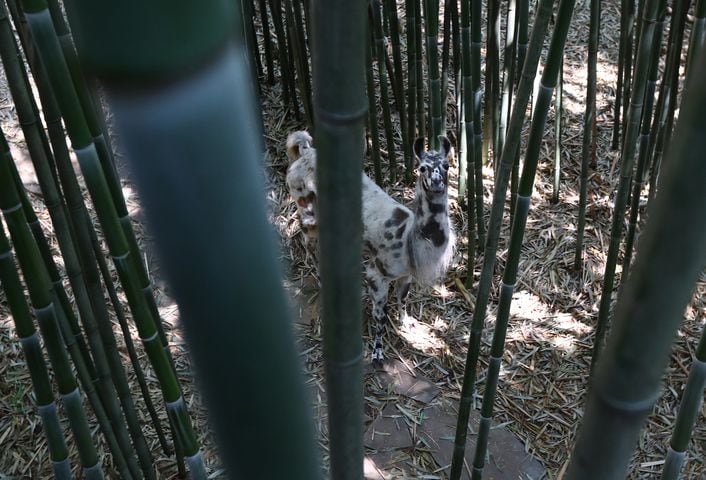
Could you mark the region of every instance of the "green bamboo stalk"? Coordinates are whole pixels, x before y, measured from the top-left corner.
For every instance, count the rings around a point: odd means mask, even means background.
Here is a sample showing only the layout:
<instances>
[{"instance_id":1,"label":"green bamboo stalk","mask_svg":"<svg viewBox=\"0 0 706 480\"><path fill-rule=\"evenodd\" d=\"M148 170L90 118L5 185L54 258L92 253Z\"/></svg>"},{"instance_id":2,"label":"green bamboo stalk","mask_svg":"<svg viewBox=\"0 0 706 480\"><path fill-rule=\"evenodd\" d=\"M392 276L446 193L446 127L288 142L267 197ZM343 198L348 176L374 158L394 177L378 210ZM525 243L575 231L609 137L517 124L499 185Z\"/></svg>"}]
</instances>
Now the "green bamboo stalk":
<instances>
[{"instance_id":1,"label":"green bamboo stalk","mask_svg":"<svg viewBox=\"0 0 706 480\"><path fill-rule=\"evenodd\" d=\"M96 256L90 255L92 240L96 235L81 193L79 185L74 173L74 168L69 155L59 109L41 65L38 61L33 67L49 135L58 169L58 174L65 197L70 220L76 236L77 248L93 310L99 312L98 318L109 319L103 303L103 293L95 264L97 260L101 270L108 271L102 251L92 248ZM136 362L137 356L133 345L131 333L124 330L124 340L146 405L162 448L168 455L169 449L149 393L140 364ZM106 287L111 298L118 318L124 318L121 305L116 302L117 298L110 274L104 276ZM52 256L43 254L51 275L53 262L50 262ZM43 244L35 234L41 251ZM59 294L64 290L54 289Z\"/></svg>"},{"instance_id":2,"label":"green bamboo stalk","mask_svg":"<svg viewBox=\"0 0 706 480\"><path fill-rule=\"evenodd\" d=\"M299 114L296 96L294 88L294 78L290 68L289 51L286 36L286 32L282 18L282 7L281 0L270 0L269 2L277 40L277 47L279 55L279 64L282 80L282 92L284 104L290 106L296 118Z\"/></svg>"},{"instance_id":3,"label":"green bamboo stalk","mask_svg":"<svg viewBox=\"0 0 706 480\"><path fill-rule=\"evenodd\" d=\"M629 3L634 4L634 0L621 0L620 13L620 31L618 52L617 79L615 94L615 100L613 106L613 125L611 145L611 150L618 150L620 146L621 118L623 95L623 84L625 75L624 73L625 69L627 45L628 40L627 33L628 17L630 13Z\"/></svg>"},{"instance_id":4,"label":"green bamboo stalk","mask_svg":"<svg viewBox=\"0 0 706 480\"><path fill-rule=\"evenodd\" d=\"M366 50L366 74L368 107L368 124L372 145L372 150L371 154L373 162L375 182L382 187L383 181L381 166L379 130L378 128L377 101L374 81L373 60L373 53L374 43L372 37L368 35L368 46Z\"/></svg>"},{"instance_id":5,"label":"green bamboo stalk","mask_svg":"<svg viewBox=\"0 0 706 480\"><path fill-rule=\"evenodd\" d=\"M416 62L418 43L415 27L416 21L416 11L415 4L418 4L418 0L405 0L406 14L407 59L407 61L408 101L407 130L407 139L417 138L416 125L417 102L416 95L417 83ZM405 183L411 184L413 180L413 175L414 163L412 155L405 154Z\"/></svg>"},{"instance_id":6,"label":"green bamboo stalk","mask_svg":"<svg viewBox=\"0 0 706 480\"><path fill-rule=\"evenodd\" d=\"M439 150L439 138L444 128L442 125L441 84L438 56L438 30L439 0L424 0L425 11L424 15L427 51L427 60L429 80L430 116L430 120L431 127L429 135L430 143L430 149L435 150Z\"/></svg>"},{"instance_id":7,"label":"green bamboo stalk","mask_svg":"<svg viewBox=\"0 0 706 480\"><path fill-rule=\"evenodd\" d=\"M289 38L289 43L293 55L297 81L307 121L309 127L313 127L313 115L311 101L311 88L309 78L308 63L305 44L303 40L299 35L301 26L301 12L298 4L293 6L293 0L285 0L284 6L286 14L287 26L287 30Z\"/></svg>"},{"instance_id":8,"label":"green bamboo stalk","mask_svg":"<svg viewBox=\"0 0 706 480\"><path fill-rule=\"evenodd\" d=\"M73 374L59 328L54 304L50 293L51 289L48 275L44 267L36 244L28 226L14 182L10 162L12 161L4 134L0 137L0 204L27 286L34 311L38 321L44 344L54 371L54 376L77 446L84 474L88 479L103 479L102 467L93 442L83 406L81 396Z\"/></svg>"},{"instance_id":9,"label":"green bamboo stalk","mask_svg":"<svg viewBox=\"0 0 706 480\"><path fill-rule=\"evenodd\" d=\"M361 278L360 259L362 247L361 188L360 166L362 121L367 106L362 91L365 37L365 11L362 5L353 8L344 0L333 2L318 2L314 4L314 49L315 107L319 136L317 142L317 179L318 183L321 265L324 335L323 347L329 408L329 449L331 456L331 477L341 480L363 478L363 359L361 303ZM335 36L346 40L331 44L324 41ZM346 62L338 62L339 58L347 58Z\"/></svg>"},{"instance_id":10,"label":"green bamboo stalk","mask_svg":"<svg viewBox=\"0 0 706 480\"><path fill-rule=\"evenodd\" d=\"M686 453L696 421L700 413L704 390L706 386L706 329L702 334L696 353L681 400L661 476L661 480L675 480L679 478L679 474L686 457Z\"/></svg>"},{"instance_id":11,"label":"green bamboo stalk","mask_svg":"<svg viewBox=\"0 0 706 480\"><path fill-rule=\"evenodd\" d=\"M572 18L575 0L562 0L559 5L555 27L547 55L547 61L541 78L539 94L533 115L522 174L518 191L517 207L513 219L508 255L500 289L501 291L491 350L489 366L483 400L472 473L472 478L480 480L482 476L492 420L493 409L509 320L512 297L517 280L517 274L527 218L531 202L531 197L547 118L554 90L561 78L563 63L564 46Z\"/></svg>"},{"instance_id":12,"label":"green bamboo stalk","mask_svg":"<svg viewBox=\"0 0 706 480\"><path fill-rule=\"evenodd\" d=\"M449 65L451 58L451 45L453 33L451 29L451 13L453 8L457 8L455 0L444 0L443 30L442 45L441 76L441 85L440 89L441 95L440 103L441 109L441 123L444 135L446 135L448 93L449 87Z\"/></svg>"},{"instance_id":13,"label":"green bamboo stalk","mask_svg":"<svg viewBox=\"0 0 706 480\"><path fill-rule=\"evenodd\" d=\"M161 340L147 300L140 284L139 259L132 258L129 240L125 235L125 226L121 224L112 194L82 109L56 36L46 4L43 0L28 0L23 2L23 7L40 55L55 90L57 100L90 194L92 198L112 256L132 310L133 317L160 384L167 406L167 410L175 427L175 434L179 435L192 473L198 479L206 476L196 437L188 417L175 374Z\"/></svg>"},{"instance_id":14,"label":"green bamboo stalk","mask_svg":"<svg viewBox=\"0 0 706 480\"><path fill-rule=\"evenodd\" d=\"M484 139L483 156L485 165L488 161L489 152L492 148L493 156L493 165L497 168L500 158L498 151L498 104L500 87L499 82L499 69L500 13L500 0L488 0L487 5L487 31L486 54L485 93Z\"/></svg>"},{"instance_id":15,"label":"green bamboo stalk","mask_svg":"<svg viewBox=\"0 0 706 480\"><path fill-rule=\"evenodd\" d=\"M265 192L258 172L263 149L251 90L246 87L249 74L243 61L244 47L232 30L243 27L236 8L225 2L206 9L191 2L163 2L136 16L134 9L143 9L143 2L133 2L128 9L106 2L96 9L87 3L76 9L79 45L84 64L106 83L117 128L124 140L169 281L173 286L210 413L219 420L214 424L228 470L238 477L313 479L319 476L308 414L298 373L295 349L285 300L282 292L263 202L257 200ZM163 392L178 432L190 427L176 381ZM155 327L148 323L144 298L141 311L132 310L142 338L157 338ZM148 346L148 355L160 362L155 371L171 373L166 356L156 342ZM121 35L127 24L137 44L151 47L141 49L139 59ZM196 440L189 434L178 437L189 462ZM118 74L130 85L154 85L155 79L163 80L161 89L125 89ZM120 234L108 242L113 253L128 252ZM122 231L116 226L115 216L110 210L103 231ZM155 38L153 23L159 17L168 27ZM228 252L215 261L192 252ZM253 272L253 281L244 282L232 272ZM278 382L261 385L273 370L279 372ZM166 44L176 53L164 62L160 61ZM126 261L120 265L134 278L134 266ZM200 23L188 22L189 28L175 28L192 18L200 18ZM126 282L128 294L139 297L139 291ZM221 368L225 360L240 366L236 369ZM146 188L159 176L160 189ZM187 206L175 208L185 196L191 199ZM242 221L248 225L248 235L242 235ZM90 171L93 164L84 160L81 165ZM165 170L176 173L164 179ZM242 397L243 387L252 393ZM253 317L267 320L252 323ZM152 66L141 71L140 64Z\"/></svg>"},{"instance_id":16,"label":"green bamboo stalk","mask_svg":"<svg viewBox=\"0 0 706 480\"><path fill-rule=\"evenodd\" d=\"M673 141L670 146L662 184L662 192L651 207L649 219L642 235L634 266L623 295L618 300L613 330L596 370L596 374L566 476L568 480L591 479L621 479L626 477L628 465L645 420L659 396L675 333L681 322L695 283L706 262L706 191L703 187L706 170L703 154L706 144L702 128L706 121L706 92L702 80L706 74L706 64L702 55L696 59L690 76L693 80L683 102ZM646 37L649 24L644 24L641 37ZM646 2L645 13L652 12L650 2Z\"/></svg>"},{"instance_id":17,"label":"green bamboo stalk","mask_svg":"<svg viewBox=\"0 0 706 480\"><path fill-rule=\"evenodd\" d=\"M379 79L380 93L380 101L382 105L382 113L388 152L389 170L389 174L390 184L394 184L397 178L396 151L394 140L394 132L393 128L388 89L388 80L387 69L385 61L385 50L382 27L383 25L381 9L382 6L380 0L370 0L370 9L372 15L373 31L376 49L375 48Z\"/></svg>"},{"instance_id":18,"label":"green bamboo stalk","mask_svg":"<svg viewBox=\"0 0 706 480\"><path fill-rule=\"evenodd\" d=\"M137 268L139 281L151 312L155 320L160 338L167 355L171 359L168 344L154 299L153 290L144 264L141 257L139 248L128 212L118 174L113 157L113 153L102 124L102 116L92 100L88 86L83 74L74 46L73 39L63 18L63 14L56 0L49 0L48 5L54 27L57 33L63 55L71 77L89 131L92 136L109 190L113 199L121 225Z\"/></svg>"},{"instance_id":19,"label":"green bamboo stalk","mask_svg":"<svg viewBox=\"0 0 706 480\"><path fill-rule=\"evenodd\" d=\"M513 89L515 82L515 78L516 58L518 33L517 16L517 0L509 0L506 18L506 32L503 63L503 76L502 95L500 111L498 141L498 157L502 156L501 155L507 129L507 124L511 111L511 104Z\"/></svg>"},{"instance_id":20,"label":"green bamboo stalk","mask_svg":"<svg viewBox=\"0 0 706 480\"><path fill-rule=\"evenodd\" d=\"M8 240L0 222L0 283L5 293L17 335L20 341L32 382L35 398L45 434L55 480L68 480L72 478L68 450L60 423L48 373L48 369L42 354L40 341L27 306Z\"/></svg>"},{"instance_id":21,"label":"green bamboo stalk","mask_svg":"<svg viewBox=\"0 0 706 480\"><path fill-rule=\"evenodd\" d=\"M461 89L462 95L461 130L460 159L466 163L465 174L467 178L466 183L468 192L466 206L468 227L467 231L468 241L468 246L466 274L466 286L470 289L474 281L476 241L476 221L474 214L475 185L474 180L473 155L476 150L475 143L474 93L472 88L471 19L471 2L461 1L461 30L462 56L461 73L463 85ZM460 171L459 183L462 175Z\"/></svg>"},{"instance_id":22,"label":"green bamboo stalk","mask_svg":"<svg viewBox=\"0 0 706 480\"><path fill-rule=\"evenodd\" d=\"M583 245L586 217L588 173L591 157L596 155L596 139L593 134L596 123L596 101L597 59L599 46L602 0L591 0L590 7L590 13L588 47L586 103L584 113L583 126L582 149L578 219L577 220L576 246L573 267L576 272L580 272L583 264Z\"/></svg>"},{"instance_id":23,"label":"green bamboo stalk","mask_svg":"<svg viewBox=\"0 0 706 480\"><path fill-rule=\"evenodd\" d=\"M75 296L81 319L85 327L99 376L99 392L104 405L115 395L111 382L111 378L118 390L133 441L136 445L141 464L145 473L152 471L153 462L137 419L135 408L131 398L120 358L114 344L112 351L103 344L107 341L104 332L99 333L93 314L81 267L75 247L75 240L67 218L62 199L39 135L38 122L31 105L31 95L24 87L21 72L22 68L14 46L12 34L8 22L3 22L0 43L0 51L10 87L40 186L56 232L59 246L63 256L68 278ZM62 312L69 323L74 337L81 332L70 308ZM121 422L118 410L108 406L114 424ZM114 342L107 314L104 320L108 330L107 335ZM47 250L45 254L46 263L54 263ZM59 279L54 278L54 283L58 289L62 289ZM84 358L83 361L93 369L91 363ZM2 9L3 17L7 20L4 9ZM65 297L64 293L59 293L59 298Z\"/></svg>"},{"instance_id":24,"label":"green bamboo stalk","mask_svg":"<svg viewBox=\"0 0 706 480\"><path fill-rule=\"evenodd\" d=\"M519 84L522 70L526 54L528 42L528 30L529 0L520 0L518 8L518 35L517 56L516 83ZM520 153L518 149L512 166L510 184L510 218L512 219L515 211L519 178Z\"/></svg>"},{"instance_id":25,"label":"green bamboo stalk","mask_svg":"<svg viewBox=\"0 0 706 480\"><path fill-rule=\"evenodd\" d=\"M481 22L482 0L472 0L471 7L471 74L474 106L473 110L474 128L474 146L468 168L472 163L474 171L476 228L478 237L478 250L482 252L485 247L484 193L482 168L483 164L482 150L483 146L481 109L483 94L481 88L481 43L482 39Z\"/></svg>"},{"instance_id":26,"label":"green bamboo stalk","mask_svg":"<svg viewBox=\"0 0 706 480\"><path fill-rule=\"evenodd\" d=\"M461 84L459 76L461 67L461 39L460 24L458 0L451 0L451 18L452 40L452 50L453 54L452 58L452 62L455 78L455 84L457 85Z\"/></svg>"},{"instance_id":27,"label":"green bamboo stalk","mask_svg":"<svg viewBox=\"0 0 706 480\"><path fill-rule=\"evenodd\" d=\"M243 39L248 51L251 64L251 69L253 80L253 84L256 90L259 89L259 79L263 77L262 65L259 53L259 48L254 25L254 9L253 0L242 0L240 3L241 13L244 19L244 32Z\"/></svg>"},{"instance_id":28,"label":"green bamboo stalk","mask_svg":"<svg viewBox=\"0 0 706 480\"><path fill-rule=\"evenodd\" d=\"M561 173L561 160L562 150L561 146L562 130L562 112L563 90L563 61L557 76L559 76L555 94L555 147L554 164L553 189L551 202L555 204L559 202L559 197Z\"/></svg>"},{"instance_id":29,"label":"green bamboo stalk","mask_svg":"<svg viewBox=\"0 0 706 480\"><path fill-rule=\"evenodd\" d=\"M417 132L417 136L423 136L428 137L428 131L429 125L427 125L425 111L424 65L423 56L423 46L426 42L422 42L423 35L422 30L422 2L425 0L410 0L414 2L415 14L415 36L417 48L416 51L416 101L417 123L418 127Z\"/></svg>"},{"instance_id":30,"label":"green bamboo stalk","mask_svg":"<svg viewBox=\"0 0 706 480\"><path fill-rule=\"evenodd\" d=\"M668 42L668 53L656 109L655 118L659 120L653 128L651 135L652 144L650 150L650 157L651 169L649 200L653 199L658 187L657 183L663 151L666 149L671 135L677 99L678 84L684 28L690 1L678 2L673 11Z\"/></svg>"},{"instance_id":31,"label":"green bamboo stalk","mask_svg":"<svg viewBox=\"0 0 706 480\"><path fill-rule=\"evenodd\" d=\"M463 87L462 59L459 55L458 69L455 73L455 80L454 89L456 113L456 123L454 130L454 134L457 148L456 157L458 161L458 177L457 200L458 205L464 208L466 201L466 196L467 166L469 154L466 150L468 141L466 140L464 106L464 96L470 93L464 93ZM459 37L462 36L459 29Z\"/></svg>"},{"instance_id":32,"label":"green bamboo stalk","mask_svg":"<svg viewBox=\"0 0 706 480\"><path fill-rule=\"evenodd\" d=\"M267 0L258 0L258 4L260 16L261 28L263 39L263 47L265 59L265 63L267 67L267 78L266 80L269 85L274 85L275 81L274 70L274 65L272 49L273 48L272 43L267 12Z\"/></svg>"},{"instance_id":33,"label":"green bamboo stalk","mask_svg":"<svg viewBox=\"0 0 706 480\"><path fill-rule=\"evenodd\" d=\"M395 96L395 102L400 119L400 134L402 138L402 150L404 154L405 176L405 183L412 184L412 168L414 157L412 153L412 140L414 136L410 137L407 125L408 120L407 113L407 106L405 105L404 84L404 74L402 68L402 49L400 46L400 22L397 16L397 2L394 0L382 0L383 4L383 8L390 27L390 37L392 45L392 56L395 67L394 72L390 70L390 78L395 80L392 83Z\"/></svg>"},{"instance_id":34,"label":"green bamboo stalk","mask_svg":"<svg viewBox=\"0 0 706 480\"><path fill-rule=\"evenodd\" d=\"M644 181L644 173L648 163L650 128L657 80L663 29L667 8L663 8L659 14L654 40L651 62L645 93L645 104L642 114L640 135L638 140L637 167L632 183L633 190L630 200L631 204L623 257L622 272L628 272L630 267L639 211L640 197ZM619 288L620 293L623 289L627 282L622 282Z\"/></svg>"},{"instance_id":35,"label":"green bamboo stalk","mask_svg":"<svg viewBox=\"0 0 706 480\"><path fill-rule=\"evenodd\" d=\"M624 216L633 169L637 138L639 131L648 74L651 62L651 52L655 35L657 15L659 11L662 0L647 0L644 9L643 25L639 39L633 84L630 99L630 108L628 112L627 128L624 135L622 148L620 178L614 204L610 242L607 256L594 342L592 361L592 371L603 344L608 321L615 277L616 264L623 230Z\"/></svg>"},{"instance_id":36,"label":"green bamboo stalk","mask_svg":"<svg viewBox=\"0 0 706 480\"><path fill-rule=\"evenodd\" d=\"M622 140L625 141L630 104L632 99L631 94L633 87L632 83L636 60L635 56L639 55L635 44L640 37L640 31L642 27L642 22L638 21L637 34L635 30L636 16L634 0L628 0L626 4L628 13L625 26L626 31L622 86L622 117L621 130L623 134ZM643 18L643 8L644 0L638 0L640 4L640 14L637 18ZM621 151L625 147L621 145Z\"/></svg>"},{"instance_id":37,"label":"green bamboo stalk","mask_svg":"<svg viewBox=\"0 0 706 480\"><path fill-rule=\"evenodd\" d=\"M457 480L461 473L463 462L471 404L475 388L476 369L480 351L480 344L500 234L500 229L509 179L513 162L520 144L522 126L532 90L532 83L536 73L546 31L553 5L552 0L541 0L537 9L526 59L513 108L506 141L496 178L493 202L490 217L488 236L471 328L461 395L450 478Z\"/></svg>"}]
</instances>

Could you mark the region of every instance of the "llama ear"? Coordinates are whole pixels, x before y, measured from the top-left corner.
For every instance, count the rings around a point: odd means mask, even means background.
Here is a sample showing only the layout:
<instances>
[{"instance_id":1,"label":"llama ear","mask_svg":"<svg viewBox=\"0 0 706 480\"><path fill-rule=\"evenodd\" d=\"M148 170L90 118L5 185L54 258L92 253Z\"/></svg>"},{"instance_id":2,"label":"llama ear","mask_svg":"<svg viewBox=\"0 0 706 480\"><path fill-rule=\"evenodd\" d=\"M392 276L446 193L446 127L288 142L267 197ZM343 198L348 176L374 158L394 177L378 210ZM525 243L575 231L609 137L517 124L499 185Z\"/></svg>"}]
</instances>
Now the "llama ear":
<instances>
[{"instance_id":1,"label":"llama ear","mask_svg":"<svg viewBox=\"0 0 706 480\"><path fill-rule=\"evenodd\" d=\"M452 150L452 146L450 141L446 136L440 135L439 138L441 146L441 153L442 153L444 157L448 157Z\"/></svg>"},{"instance_id":2,"label":"llama ear","mask_svg":"<svg viewBox=\"0 0 706 480\"><path fill-rule=\"evenodd\" d=\"M414 153L418 161L420 159L424 150L425 144L425 140L423 136L419 137L414 141L413 148Z\"/></svg>"}]
</instances>

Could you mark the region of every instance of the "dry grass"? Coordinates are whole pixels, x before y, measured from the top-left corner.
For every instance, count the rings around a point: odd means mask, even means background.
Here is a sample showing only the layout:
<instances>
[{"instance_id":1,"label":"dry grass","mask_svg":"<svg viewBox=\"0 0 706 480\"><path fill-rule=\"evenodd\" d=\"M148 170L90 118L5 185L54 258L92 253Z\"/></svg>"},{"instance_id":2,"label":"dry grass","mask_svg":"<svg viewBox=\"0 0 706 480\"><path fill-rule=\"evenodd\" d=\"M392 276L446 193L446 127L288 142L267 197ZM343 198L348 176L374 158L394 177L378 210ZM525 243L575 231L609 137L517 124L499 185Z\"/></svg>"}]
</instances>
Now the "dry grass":
<instances>
[{"instance_id":1,"label":"dry grass","mask_svg":"<svg viewBox=\"0 0 706 480\"><path fill-rule=\"evenodd\" d=\"M597 166L591 171L583 272L572 271L578 194L586 56L585 41L588 35L588 2L578 3L565 57L565 123L560 203L550 204L553 149L553 133L547 135L529 217L495 409L496 423L505 425L524 442L528 451L546 466L549 478L556 478L565 467L581 417L607 247L616 179L608 174L618 155L609 149L618 42L618 3L613 0L604 4L598 79L598 143ZM272 221L282 240L281 255L288 275L284 285L297 300L303 320L296 324L303 360L315 402L314 415L325 460L327 437L320 321L316 313L316 258L305 248L293 206L284 187L286 164L284 144L288 132L302 127L283 109L280 85L263 87L261 102L267 151L267 197ZM456 260L444 284L428 292L414 288L410 300L410 320L403 325L393 324L388 331L388 352L434 382L441 389L441 401L458 402L474 297L461 286L465 277L465 218L452 191L451 210L460 239ZM0 293L0 477L46 478L50 471L46 445L34 404L29 379L9 315ZM702 277L679 330L662 394L641 437L629 478L658 478L687 373L705 320L706 278ZM205 458L214 479L224 477L191 370L175 307L160 281L156 290L185 395L203 445ZM368 424L391 402L413 424L423 405L385 390L374 373L366 375L366 415ZM706 431L702 414L691 443L684 478L706 477ZM24 147L5 87L0 90L0 121L12 144L21 151ZM176 464L161 453L153 429L145 422L145 434L152 449L160 478L176 478ZM428 448L416 448L413 457L413 477L440 475ZM485 365L496 309L497 285L495 281L488 310L481 363ZM485 214L491 205L492 169L484 170ZM155 400L159 399L157 383L145 357L140 354ZM399 184L388 189L395 198L408 201L413 193ZM51 228L41 198L33 196L33 203L45 226ZM139 200L125 184L131 213L139 213ZM113 468L105 446L96 432L97 444L107 469ZM501 272L506 258L506 245L501 243L497 273ZM128 380L135 389L138 407L144 412L133 374ZM147 243L145 231L137 224L140 241ZM483 392L484 370L479 373L479 394ZM118 338L121 355L128 361L122 339ZM72 447L72 464L77 465L77 456Z\"/></svg>"}]
</instances>

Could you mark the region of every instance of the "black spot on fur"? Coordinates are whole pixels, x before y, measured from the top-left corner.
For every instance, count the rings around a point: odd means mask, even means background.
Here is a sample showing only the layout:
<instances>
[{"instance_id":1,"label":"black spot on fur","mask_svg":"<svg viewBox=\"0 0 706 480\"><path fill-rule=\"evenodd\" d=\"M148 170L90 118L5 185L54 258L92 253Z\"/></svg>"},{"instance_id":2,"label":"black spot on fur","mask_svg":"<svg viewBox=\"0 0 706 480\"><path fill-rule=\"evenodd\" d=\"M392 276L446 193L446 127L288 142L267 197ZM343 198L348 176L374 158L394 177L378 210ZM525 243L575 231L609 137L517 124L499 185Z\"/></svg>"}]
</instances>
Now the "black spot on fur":
<instances>
[{"instance_id":1,"label":"black spot on fur","mask_svg":"<svg viewBox=\"0 0 706 480\"><path fill-rule=\"evenodd\" d=\"M387 240L391 240L393 239L393 235L392 232L386 231L384 234L384 238Z\"/></svg>"},{"instance_id":2,"label":"black spot on fur","mask_svg":"<svg viewBox=\"0 0 706 480\"><path fill-rule=\"evenodd\" d=\"M401 257L401 253L397 252L398 253L394 253L393 256L394 258L399 259Z\"/></svg>"},{"instance_id":3,"label":"black spot on fur","mask_svg":"<svg viewBox=\"0 0 706 480\"><path fill-rule=\"evenodd\" d=\"M369 287L373 292L378 292L379 289L378 288L374 281L370 281L369 283L368 281Z\"/></svg>"},{"instance_id":4,"label":"black spot on fur","mask_svg":"<svg viewBox=\"0 0 706 480\"><path fill-rule=\"evenodd\" d=\"M396 242L390 246L390 249L393 250L400 249L403 245L403 243L401 242Z\"/></svg>"},{"instance_id":5,"label":"black spot on fur","mask_svg":"<svg viewBox=\"0 0 706 480\"><path fill-rule=\"evenodd\" d=\"M433 245L437 247L443 245L446 240L446 234L439 222L431 218L424 226L421 231L423 237L432 241Z\"/></svg>"},{"instance_id":6,"label":"black spot on fur","mask_svg":"<svg viewBox=\"0 0 706 480\"><path fill-rule=\"evenodd\" d=\"M417 198L416 207L416 216L418 217L422 217L424 213L423 210L422 198L420 197Z\"/></svg>"},{"instance_id":7,"label":"black spot on fur","mask_svg":"<svg viewBox=\"0 0 706 480\"><path fill-rule=\"evenodd\" d=\"M432 214L444 213L446 211L446 207L447 206L442 203L430 202L429 205L429 209Z\"/></svg>"},{"instance_id":8,"label":"black spot on fur","mask_svg":"<svg viewBox=\"0 0 706 480\"><path fill-rule=\"evenodd\" d=\"M395 234L395 238L400 239L401 239L406 229L406 224L402 224L396 231Z\"/></svg>"},{"instance_id":9,"label":"black spot on fur","mask_svg":"<svg viewBox=\"0 0 706 480\"><path fill-rule=\"evenodd\" d=\"M380 272L384 277L388 277L390 275L389 274L381 260L378 258L375 259L375 264L378 269Z\"/></svg>"},{"instance_id":10,"label":"black spot on fur","mask_svg":"<svg viewBox=\"0 0 706 480\"><path fill-rule=\"evenodd\" d=\"M385 227L397 226L401 225L403 221L407 219L409 216L408 212L398 207L393 210L392 217L385 222Z\"/></svg>"}]
</instances>

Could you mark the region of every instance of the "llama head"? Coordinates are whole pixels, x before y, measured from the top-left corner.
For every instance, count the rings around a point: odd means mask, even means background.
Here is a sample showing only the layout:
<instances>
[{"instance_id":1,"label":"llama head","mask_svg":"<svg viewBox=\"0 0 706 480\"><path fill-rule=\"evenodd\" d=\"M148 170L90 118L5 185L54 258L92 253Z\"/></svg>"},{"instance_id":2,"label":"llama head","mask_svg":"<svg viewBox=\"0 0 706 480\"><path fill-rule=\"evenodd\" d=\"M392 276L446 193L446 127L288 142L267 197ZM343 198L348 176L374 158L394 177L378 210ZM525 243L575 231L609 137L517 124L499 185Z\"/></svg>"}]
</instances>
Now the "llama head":
<instances>
[{"instance_id":1,"label":"llama head","mask_svg":"<svg viewBox=\"0 0 706 480\"><path fill-rule=\"evenodd\" d=\"M452 147L450 142L446 136L439 136L441 147L439 151L424 151L425 140L422 136L415 140L413 148L418 165L418 183L426 194L432 196L443 195L447 195L448 183L449 157L452 153Z\"/></svg>"}]
</instances>

